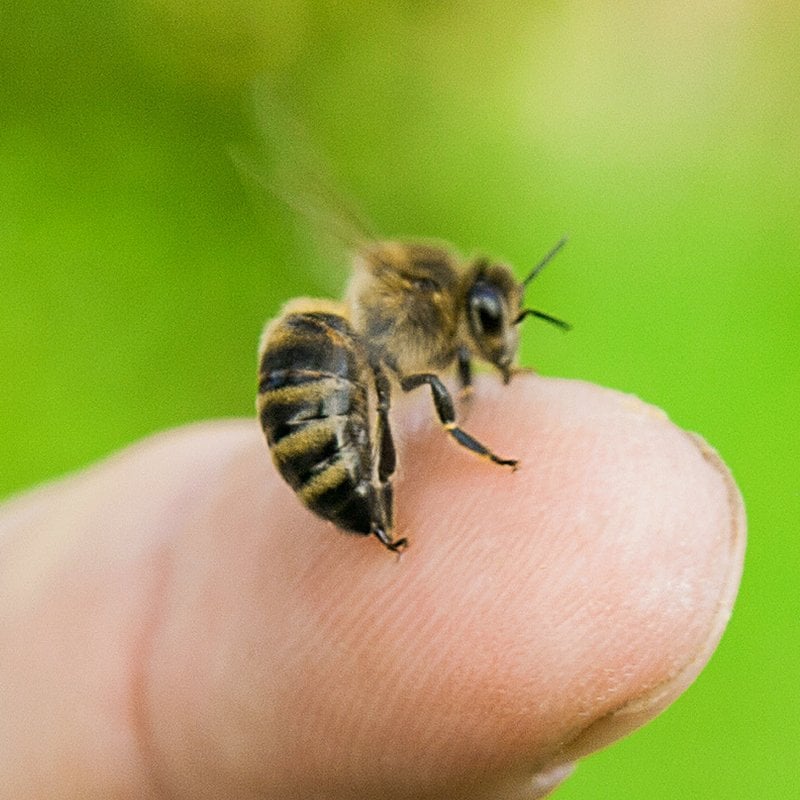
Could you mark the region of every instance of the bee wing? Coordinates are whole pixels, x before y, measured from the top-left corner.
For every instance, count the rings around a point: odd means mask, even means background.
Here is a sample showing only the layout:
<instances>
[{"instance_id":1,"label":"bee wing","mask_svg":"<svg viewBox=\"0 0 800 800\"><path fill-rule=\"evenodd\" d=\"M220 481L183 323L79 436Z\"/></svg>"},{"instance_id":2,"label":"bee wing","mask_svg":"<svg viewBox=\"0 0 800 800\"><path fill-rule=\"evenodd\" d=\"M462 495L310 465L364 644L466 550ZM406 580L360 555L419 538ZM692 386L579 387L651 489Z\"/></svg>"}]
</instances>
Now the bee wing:
<instances>
[{"instance_id":1,"label":"bee wing","mask_svg":"<svg viewBox=\"0 0 800 800\"><path fill-rule=\"evenodd\" d=\"M313 271L316 279L333 294L339 294L352 255L376 238L369 222L356 205L339 186L332 175L329 165L314 146L306 128L290 114L269 89L260 85L254 90L252 100L252 116L255 126L254 142L247 146L230 147L230 154L243 182L257 205L266 211L265 198L277 200L291 215L303 235L302 240L314 242L313 255L308 263L321 265ZM324 266L333 267L337 286L331 286L331 271Z\"/></svg>"}]
</instances>

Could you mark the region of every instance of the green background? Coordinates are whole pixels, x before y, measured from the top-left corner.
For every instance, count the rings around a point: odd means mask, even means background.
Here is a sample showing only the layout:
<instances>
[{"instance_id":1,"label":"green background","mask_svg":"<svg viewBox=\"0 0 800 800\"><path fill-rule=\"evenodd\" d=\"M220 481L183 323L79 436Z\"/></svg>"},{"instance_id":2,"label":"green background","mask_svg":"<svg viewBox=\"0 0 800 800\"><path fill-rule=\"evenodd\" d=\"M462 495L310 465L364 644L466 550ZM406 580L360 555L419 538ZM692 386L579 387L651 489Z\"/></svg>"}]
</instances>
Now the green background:
<instances>
[{"instance_id":1,"label":"green background","mask_svg":"<svg viewBox=\"0 0 800 800\"><path fill-rule=\"evenodd\" d=\"M750 542L742 589L733 619L714 659L685 697L646 729L583 763L556 798L792 798L800 782L800 660L798 628L798 323L800 276L800 12L794 2L540 2L508 8L486 2L349 2L345 11L327 3L231 1L191 4L174 0L38 2L0 2L0 496L73 470L153 431L201 418L252 414L255 344L263 321L293 294L338 293L342 278L333 258L326 264L288 211L242 183L228 150L253 134L247 97L252 79L264 74L330 161L331 169L385 235L429 235L510 260L523 273L566 231L572 240L528 293L534 305L574 323L568 337L541 323L527 322L522 360L546 374L583 378L631 392L666 409L677 424L702 433L728 460L749 508Z\"/></svg>"}]
</instances>

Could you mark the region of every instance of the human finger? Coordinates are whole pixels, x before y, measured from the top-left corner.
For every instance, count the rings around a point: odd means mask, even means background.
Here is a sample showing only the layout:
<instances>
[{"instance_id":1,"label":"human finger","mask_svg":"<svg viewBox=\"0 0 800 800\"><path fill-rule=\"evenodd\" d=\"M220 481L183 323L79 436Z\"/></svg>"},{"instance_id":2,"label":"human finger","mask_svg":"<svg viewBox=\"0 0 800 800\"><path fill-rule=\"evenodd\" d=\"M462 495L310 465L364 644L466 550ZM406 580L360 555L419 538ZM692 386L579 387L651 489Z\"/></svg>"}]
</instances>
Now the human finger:
<instances>
[{"instance_id":1,"label":"human finger","mask_svg":"<svg viewBox=\"0 0 800 800\"><path fill-rule=\"evenodd\" d=\"M25 535L4 539L17 544L16 573L58 605L40 604L20 620L43 654L56 640L55 658L32 660L24 646L9 666L28 666L26 678L43 702L33 705L49 718L51 766L67 741L74 765L93 759L117 777L137 781L139 796L204 797L539 797L567 774L569 761L645 722L678 695L704 665L725 625L738 582L744 534L740 499L728 475L711 453L639 401L585 384L520 377L504 390L483 383L469 421L470 431L501 453L521 457L522 467L514 475L454 446L431 417L425 396L395 414L402 468L397 479L397 534L409 536L412 545L399 561L372 540L345 535L305 511L270 466L260 434L251 423L218 423L159 436L40 496L11 505L12 527L46 536L47 544L25 549ZM87 720L105 722L103 745ZM27 707L26 729L36 735L35 715ZM90 714L97 698L117 700ZM75 719L85 722L84 737L75 738ZM91 615L101 597L108 614Z\"/></svg>"},{"instance_id":2,"label":"human finger","mask_svg":"<svg viewBox=\"0 0 800 800\"><path fill-rule=\"evenodd\" d=\"M714 649L732 607L741 566L744 526L740 498L726 470L709 449L671 424L661 413L628 396L574 382L521 378L505 389L484 382L470 417L470 432L502 454L521 458L521 468L513 474L455 446L432 418L429 397L396 411L401 469L396 480L396 533L412 543L399 560L369 539L347 536L302 509L293 493L274 475L257 434L231 463L227 481L214 489L208 511L188 535L205 558L186 560L187 574L175 577L177 602L154 643L153 725L162 755L178 740L188 745L173 751L165 772L177 781L189 757L205 752L206 736L186 738L186 719L209 719L226 731L260 732L265 740L230 752L253 757L219 770L284 797L309 796L310 784L325 787L325 796L484 797L531 794L536 774L561 776L564 764L632 730L662 710L692 681ZM215 620L224 607L224 620L205 626L206 639L195 639L198 604ZM227 670L211 672L197 653L214 653ZM187 673L195 676L188 695L177 690Z\"/></svg>"}]
</instances>

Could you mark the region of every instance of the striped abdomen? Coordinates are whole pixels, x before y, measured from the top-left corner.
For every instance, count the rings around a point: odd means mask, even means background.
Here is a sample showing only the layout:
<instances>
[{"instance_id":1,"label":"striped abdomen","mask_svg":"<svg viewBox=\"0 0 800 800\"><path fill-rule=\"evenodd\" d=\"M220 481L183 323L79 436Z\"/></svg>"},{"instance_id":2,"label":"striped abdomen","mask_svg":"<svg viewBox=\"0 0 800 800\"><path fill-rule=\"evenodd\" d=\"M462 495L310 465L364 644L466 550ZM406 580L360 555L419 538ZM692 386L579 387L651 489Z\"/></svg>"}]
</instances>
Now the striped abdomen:
<instances>
[{"instance_id":1,"label":"striped abdomen","mask_svg":"<svg viewBox=\"0 0 800 800\"><path fill-rule=\"evenodd\" d=\"M347 530L367 535L383 525L372 482L372 458L369 430L367 381L371 379L370 371L352 328L344 317L330 312L299 311L288 313L274 322L267 330L260 354L258 413L276 466L283 477L312 511Z\"/></svg>"}]
</instances>

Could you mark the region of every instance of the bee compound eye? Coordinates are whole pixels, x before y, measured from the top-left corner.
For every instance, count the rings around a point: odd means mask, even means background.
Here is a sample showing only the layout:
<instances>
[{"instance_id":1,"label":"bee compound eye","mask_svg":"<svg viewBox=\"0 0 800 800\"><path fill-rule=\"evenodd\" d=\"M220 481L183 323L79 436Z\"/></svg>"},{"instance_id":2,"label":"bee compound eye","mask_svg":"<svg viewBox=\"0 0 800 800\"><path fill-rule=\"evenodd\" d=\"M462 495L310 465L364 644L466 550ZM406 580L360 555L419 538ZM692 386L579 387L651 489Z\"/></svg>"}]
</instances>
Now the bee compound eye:
<instances>
[{"instance_id":1,"label":"bee compound eye","mask_svg":"<svg viewBox=\"0 0 800 800\"><path fill-rule=\"evenodd\" d=\"M478 311L481 328L486 335L495 335L500 332L501 324L501 317L493 308L480 307Z\"/></svg>"},{"instance_id":2,"label":"bee compound eye","mask_svg":"<svg viewBox=\"0 0 800 800\"><path fill-rule=\"evenodd\" d=\"M502 328L503 312L502 304L497 292L494 288L482 283L477 283L470 293L470 305L476 331L479 335L493 336L499 334Z\"/></svg>"}]
</instances>

